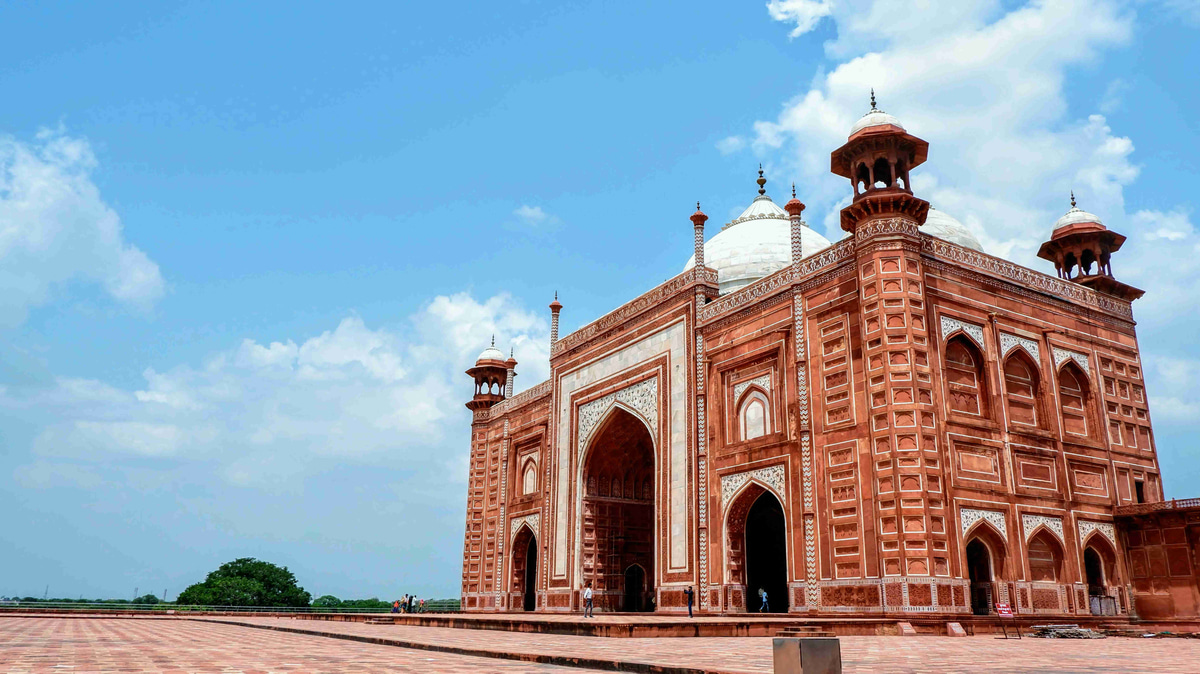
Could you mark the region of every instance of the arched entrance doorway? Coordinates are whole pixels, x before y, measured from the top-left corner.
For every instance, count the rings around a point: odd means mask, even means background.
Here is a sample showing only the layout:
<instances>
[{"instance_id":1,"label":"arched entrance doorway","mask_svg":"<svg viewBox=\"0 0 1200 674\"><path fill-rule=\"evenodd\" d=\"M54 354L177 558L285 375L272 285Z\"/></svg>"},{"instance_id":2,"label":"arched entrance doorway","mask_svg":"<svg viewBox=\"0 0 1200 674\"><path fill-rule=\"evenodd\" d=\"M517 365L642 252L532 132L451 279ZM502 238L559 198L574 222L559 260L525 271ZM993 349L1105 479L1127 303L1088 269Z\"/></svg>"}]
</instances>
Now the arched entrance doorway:
<instances>
[{"instance_id":1,"label":"arched entrance doorway","mask_svg":"<svg viewBox=\"0 0 1200 674\"><path fill-rule=\"evenodd\" d=\"M620 407L615 406L589 443L582 473L582 582L593 582L594 605L597 610L653 611L654 535L654 442L646 426L639 418Z\"/></svg>"},{"instance_id":2,"label":"arched entrance doorway","mask_svg":"<svg viewBox=\"0 0 1200 674\"><path fill-rule=\"evenodd\" d=\"M783 510L777 498L769 492L765 492L755 500L747 515L745 528L748 610L758 612L762 607L761 590L767 594L767 612L788 612L786 525Z\"/></svg>"},{"instance_id":3,"label":"arched entrance doorway","mask_svg":"<svg viewBox=\"0 0 1200 674\"><path fill-rule=\"evenodd\" d=\"M628 612L636 612L643 611L643 600L645 593L645 574L643 569L635 563L627 568L624 575L624 596L622 610Z\"/></svg>"},{"instance_id":4,"label":"arched entrance doorway","mask_svg":"<svg viewBox=\"0 0 1200 674\"><path fill-rule=\"evenodd\" d=\"M726 516L726 551L727 573L730 584L742 588L728 600L735 610L758 612L763 607L759 588L768 595L768 612L787 612L789 605L786 529L786 521L781 503L775 495L757 483L751 481L733 501Z\"/></svg>"},{"instance_id":5,"label":"arched entrance doorway","mask_svg":"<svg viewBox=\"0 0 1200 674\"><path fill-rule=\"evenodd\" d=\"M991 608L991 597L992 565L991 554L987 547L980 539L976 538L969 542L966 549L968 570L971 587L971 604L973 613L977 615L989 615Z\"/></svg>"},{"instance_id":6,"label":"arched entrance doorway","mask_svg":"<svg viewBox=\"0 0 1200 674\"><path fill-rule=\"evenodd\" d=\"M538 550L536 538L527 526L522 526L513 542L512 549L512 578L513 608L518 600L523 611L536 611L536 585Z\"/></svg>"},{"instance_id":7,"label":"arched entrance doorway","mask_svg":"<svg viewBox=\"0 0 1200 674\"><path fill-rule=\"evenodd\" d=\"M1116 569L1116 555L1107 540L1097 535L1088 540L1083 553L1084 576L1088 587L1089 611L1094 615L1117 615L1117 599L1109 594L1109 586L1115 584L1113 577Z\"/></svg>"}]
</instances>

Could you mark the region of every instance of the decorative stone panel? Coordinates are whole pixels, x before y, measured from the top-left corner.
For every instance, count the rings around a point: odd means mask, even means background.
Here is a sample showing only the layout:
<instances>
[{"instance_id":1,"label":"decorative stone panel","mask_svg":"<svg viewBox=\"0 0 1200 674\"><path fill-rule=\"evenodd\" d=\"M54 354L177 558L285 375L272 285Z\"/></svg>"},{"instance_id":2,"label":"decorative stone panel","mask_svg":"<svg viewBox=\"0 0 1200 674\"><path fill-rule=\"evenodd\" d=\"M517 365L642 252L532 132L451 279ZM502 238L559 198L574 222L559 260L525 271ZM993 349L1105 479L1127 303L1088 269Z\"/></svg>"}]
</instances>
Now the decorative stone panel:
<instances>
[{"instance_id":1,"label":"decorative stone panel","mask_svg":"<svg viewBox=\"0 0 1200 674\"><path fill-rule=\"evenodd\" d=\"M1026 541L1030 539L1034 531L1040 526L1044 526L1052 532L1056 534L1061 541L1065 540L1064 535L1063 522L1061 518L1037 514L1022 514L1022 525Z\"/></svg>"},{"instance_id":2,"label":"decorative stone panel","mask_svg":"<svg viewBox=\"0 0 1200 674\"><path fill-rule=\"evenodd\" d=\"M757 386L769 392L771 389L771 375L768 373L747 381L740 382L733 387L733 396L735 401L739 399L744 391L751 386Z\"/></svg>"},{"instance_id":3,"label":"decorative stone panel","mask_svg":"<svg viewBox=\"0 0 1200 674\"><path fill-rule=\"evenodd\" d=\"M1007 531L1006 518L1004 513L1000 511L983 510L966 508L960 508L960 519L961 531L964 535L977 521L985 520L996 528L1003 536L1007 538Z\"/></svg>"},{"instance_id":4,"label":"decorative stone panel","mask_svg":"<svg viewBox=\"0 0 1200 674\"><path fill-rule=\"evenodd\" d=\"M540 536L540 513L535 513L510 520L510 539L514 538L517 532L522 525L528 525L535 536Z\"/></svg>"},{"instance_id":5,"label":"decorative stone panel","mask_svg":"<svg viewBox=\"0 0 1200 674\"><path fill-rule=\"evenodd\" d=\"M757 480L771 488L782 499L784 499L786 478L785 470L783 464L777 464L771 466L755 469L721 477L721 493L723 507L728 505L733 495L745 484L752 479Z\"/></svg>"},{"instance_id":6,"label":"decorative stone panel","mask_svg":"<svg viewBox=\"0 0 1200 674\"><path fill-rule=\"evenodd\" d=\"M956 332L960 330L972 338L982 350L984 346L984 332L981 326L965 322L955 318L944 315L940 317L940 323L943 340L946 340Z\"/></svg>"},{"instance_id":7,"label":"decorative stone panel","mask_svg":"<svg viewBox=\"0 0 1200 674\"><path fill-rule=\"evenodd\" d=\"M1081 545L1093 531L1097 531L1106 538L1107 538L1116 550L1117 545L1115 532L1113 524L1109 522L1100 522L1085 520L1077 520L1077 525Z\"/></svg>"},{"instance_id":8,"label":"decorative stone panel","mask_svg":"<svg viewBox=\"0 0 1200 674\"><path fill-rule=\"evenodd\" d=\"M1023 348L1028 354L1034 358L1035 362L1040 362L1040 348L1038 342L1034 340L1006 333L1000 333L1000 346L1001 354L1005 355L1012 349L1018 347Z\"/></svg>"},{"instance_id":9,"label":"decorative stone panel","mask_svg":"<svg viewBox=\"0 0 1200 674\"><path fill-rule=\"evenodd\" d=\"M1052 351L1054 362L1056 368L1062 365L1066 360L1071 359L1075 361L1086 373L1090 374L1088 355L1059 347L1053 347Z\"/></svg>"},{"instance_id":10,"label":"decorative stone panel","mask_svg":"<svg viewBox=\"0 0 1200 674\"><path fill-rule=\"evenodd\" d=\"M637 411L649 425L653 437L657 438L658 428L658 378L652 378L627 387L581 406L579 410L579 448L585 447L597 425L617 402L625 404Z\"/></svg>"}]
</instances>

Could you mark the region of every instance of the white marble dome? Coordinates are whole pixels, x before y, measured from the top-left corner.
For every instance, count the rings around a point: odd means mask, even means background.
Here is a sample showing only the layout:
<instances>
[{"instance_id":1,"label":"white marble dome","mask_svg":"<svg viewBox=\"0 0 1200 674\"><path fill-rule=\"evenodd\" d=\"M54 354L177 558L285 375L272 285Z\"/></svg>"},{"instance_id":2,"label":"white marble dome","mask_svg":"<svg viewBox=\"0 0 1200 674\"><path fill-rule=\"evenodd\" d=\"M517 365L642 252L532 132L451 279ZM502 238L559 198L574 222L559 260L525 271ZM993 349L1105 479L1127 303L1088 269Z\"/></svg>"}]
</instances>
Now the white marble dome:
<instances>
[{"instance_id":1,"label":"white marble dome","mask_svg":"<svg viewBox=\"0 0 1200 674\"><path fill-rule=\"evenodd\" d=\"M1094 214L1084 211L1073 205L1072 208L1055 222L1054 226L1054 230L1064 227L1068 225L1083 223L1094 223L1099 225L1103 225L1099 217Z\"/></svg>"},{"instance_id":2,"label":"white marble dome","mask_svg":"<svg viewBox=\"0 0 1200 674\"><path fill-rule=\"evenodd\" d=\"M737 218L725 226L718 234L704 244L705 265L718 271L719 293L728 294L769 275L791 264L791 233L789 215L766 195L761 195ZM802 256L807 257L831 246L831 241L805 225L802 229ZM694 254L686 263L683 272L695 266Z\"/></svg>"},{"instance_id":3,"label":"white marble dome","mask_svg":"<svg viewBox=\"0 0 1200 674\"><path fill-rule=\"evenodd\" d=\"M501 351L495 348L493 344L482 351L476 361L491 360L506 361L505 357Z\"/></svg>"},{"instance_id":4,"label":"white marble dome","mask_svg":"<svg viewBox=\"0 0 1200 674\"><path fill-rule=\"evenodd\" d=\"M894 125L904 131L904 127L896 117L887 113L873 108L861 118L851 127L850 136L866 128L885 125Z\"/></svg>"},{"instance_id":5,"label":"white marble dome","mask_svg":"<svg viewBox=\"0 0 1200 674\"><path fill-rule=\"evenodd\" d=\"M923 232L937 238L981 252L985 252L981 243L961 222L939 210L931 207L928 212L926 221L920 228Z\"/></svg>"}]
</instances>

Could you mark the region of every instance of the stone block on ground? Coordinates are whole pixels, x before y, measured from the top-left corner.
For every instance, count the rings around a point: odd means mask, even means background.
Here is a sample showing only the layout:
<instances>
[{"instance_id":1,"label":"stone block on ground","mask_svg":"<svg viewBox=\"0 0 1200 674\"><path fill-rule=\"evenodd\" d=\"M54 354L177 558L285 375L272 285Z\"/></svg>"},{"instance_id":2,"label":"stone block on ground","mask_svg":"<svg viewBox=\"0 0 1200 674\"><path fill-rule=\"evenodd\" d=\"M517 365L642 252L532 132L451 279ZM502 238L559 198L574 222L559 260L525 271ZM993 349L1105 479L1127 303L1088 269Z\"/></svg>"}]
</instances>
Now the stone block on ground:
<instances>
[{"instance_id":1,"label":"stone block on ground","mask_svg":"<svg viewBox=\"0 0 1200 674\"><path fill-rule=\"evenodd\" d=\"M910 622L898 622L897 626L900 636L916 636L917 632Z\"/></svg>"},{"instance_id":2,"label":"stone block on ground","mask_svg":"<svg viewBox=\"0 0 1200 674\"><path fill-rule=\"evenodd\" d=\"M966 637L967 634L959 622L949 622L947 625L947 635L953 637Z\"/></svg>"},{"instance_id":3,"label":"stone block on ground","mask_svg":"<svg viewBox=\"0 0 1200 674\"><path fill-rule=\"evenodd\" d=\"M774 638L773 643L773 674L843 674L840 653L840 641L835 637L803 637L801 638Z\"/></svg>"}]
</instances>

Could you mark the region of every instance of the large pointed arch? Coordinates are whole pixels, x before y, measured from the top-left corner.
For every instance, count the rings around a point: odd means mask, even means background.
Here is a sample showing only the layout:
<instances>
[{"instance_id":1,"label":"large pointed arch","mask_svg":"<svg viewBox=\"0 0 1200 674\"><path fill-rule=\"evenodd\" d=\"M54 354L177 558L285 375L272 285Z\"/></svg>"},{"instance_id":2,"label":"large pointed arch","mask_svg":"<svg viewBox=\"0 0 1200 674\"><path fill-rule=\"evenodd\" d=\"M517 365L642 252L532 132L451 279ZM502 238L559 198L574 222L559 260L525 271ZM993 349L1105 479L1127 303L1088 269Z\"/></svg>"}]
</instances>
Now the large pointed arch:
<instances>
[{"instance_id":1,"label":"large pointed arch","mask_svg":"<svg viewBox=\"0 0 1200 674\"><path fill-rule=\"evenodd\" d=\"M790 575L790 548L788 517L784 496L763 481L751 479L742 484L728 501L723 520L724 542L725 580L734 590L725 600L734 611L758 611L762 604L757 591L761 586L769 596L769 612L786 612L790 602L788 583Z\"/></svg>"},{"instance_id":2,"label":"large pointed arch","mask_svg":"<svg viewBox=\"0 0 1200 674\"><path fill-rule=\"evenodd\" d=\"M606 410L580 453L578 469L575 526L576 574L580 588L592 581L596 610L618 611L627 605L625 569L636 563L645 571L643 585L644 601L636 602L643 610L653 605L649 592L656 584L656 512L655 503L657 471L656 443L651 424L633 407L617 401Z\"/></svg>"}]
</instances>

